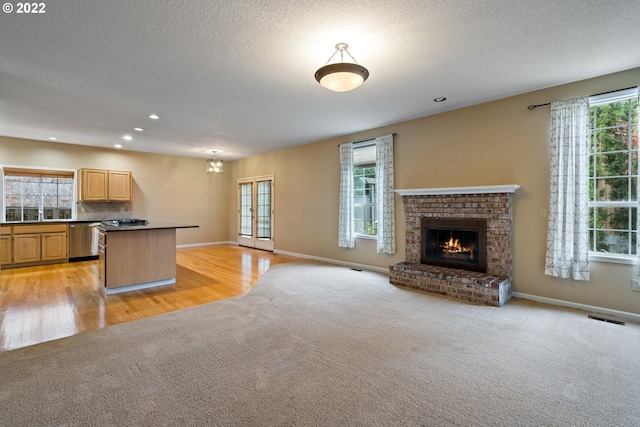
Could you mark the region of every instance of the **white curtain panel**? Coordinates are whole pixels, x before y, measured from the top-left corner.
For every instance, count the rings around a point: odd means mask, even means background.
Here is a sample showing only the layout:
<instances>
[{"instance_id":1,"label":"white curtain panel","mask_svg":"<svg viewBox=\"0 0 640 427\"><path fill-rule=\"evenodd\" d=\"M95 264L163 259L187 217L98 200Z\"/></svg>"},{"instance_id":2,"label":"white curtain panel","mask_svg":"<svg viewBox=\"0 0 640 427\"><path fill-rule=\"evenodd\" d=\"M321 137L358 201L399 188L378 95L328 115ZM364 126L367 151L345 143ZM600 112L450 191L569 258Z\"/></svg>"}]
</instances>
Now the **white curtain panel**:
<instances>
[{"instance_id":1,"label":"white curtain panel","mask_svg":"<svg viewBox=\"0 0 640 427\"><path fill-rule=\"evenodd\" d=\"M562 278L571 278L575 280L589 280L588 240L588 167L589 111L588 97L555 102L551 103L551 178L547 244L545 264L545 274Z\"/></svg>"},{"instance_id":2,"label":"white curtain panel","mask_svg":"<svg viewBox=\"0 0 640 427\"><path fill-rule=\"evenodd\" d=\"M396 254L395 225L394 186L393 136L394 135L387 135L382 137L376 138L376 160L377 222L378 226L377 233L377 253Z\"/></svg>"},{"instance_id":3,"label":"white curtain panel","mask_svg":"<svg viewBox=\"0 0 640 427\"><path fill-rule=\"evenodd\" d=\"M354 166L353 145L350 143L340 145L340 162L341 170L339 204L339 227L338 246L344 248L355 248L354 218L353 206L354 184Z\"/></svg>"}]
</instances>

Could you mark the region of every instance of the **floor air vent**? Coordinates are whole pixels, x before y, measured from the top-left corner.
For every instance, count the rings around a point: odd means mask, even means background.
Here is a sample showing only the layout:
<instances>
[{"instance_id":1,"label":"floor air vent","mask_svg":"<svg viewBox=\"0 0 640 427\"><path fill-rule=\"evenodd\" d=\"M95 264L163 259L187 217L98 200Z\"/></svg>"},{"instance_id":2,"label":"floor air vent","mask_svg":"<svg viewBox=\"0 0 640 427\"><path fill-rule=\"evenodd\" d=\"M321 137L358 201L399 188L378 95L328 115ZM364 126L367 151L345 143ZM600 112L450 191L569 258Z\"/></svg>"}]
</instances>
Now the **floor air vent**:
<instances>
[{"instance_id":1,"label":"floor air vent","mask_svg":"<svg viewBox=\"0 0 640 427\"><path fill-rule=\"evenodd\" d=\"M617 324L620 325L625 325L625 322L623 321L618 320L604 317L600 316L592 315L588 315L588 318L600 321Z\"/></svg>"}]
</instances>

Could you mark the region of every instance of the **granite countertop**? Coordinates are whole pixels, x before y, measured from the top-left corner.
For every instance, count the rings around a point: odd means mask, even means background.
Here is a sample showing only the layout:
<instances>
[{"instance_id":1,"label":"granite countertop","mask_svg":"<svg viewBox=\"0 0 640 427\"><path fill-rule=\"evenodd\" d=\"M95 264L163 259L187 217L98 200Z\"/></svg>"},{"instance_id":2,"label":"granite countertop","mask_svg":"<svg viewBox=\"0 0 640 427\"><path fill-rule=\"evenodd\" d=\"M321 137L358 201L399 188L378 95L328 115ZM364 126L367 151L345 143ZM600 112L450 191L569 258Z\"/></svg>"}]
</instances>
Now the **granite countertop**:
<instances>
[{"instance_id":1,"label":"granite countertop","mask_svg":"<svg viewBox=\"0 0 640 427\"><path fill-rule=\"evenodd\" d=\"M98 223L102 221L108 221L108 219L96 220L82 220L60 219L55 219L53 220L31 221L20 221L2 222L1 225L29 225L48 224L67 223L71 224L86 223Z\"/></svg>"},{"instance_id":2,"label":"granite countertop","mask_svg":"<svg viewBox=\"0 0 640 427\"><path fill-rule=\"evenodd\" d=\"M199 225L182 224L176 223L158 221L150 220L147 225L127 225L119 226L101 223L96 227L100 230L107 232L116 232L129 231L142 230L165 229L192 228L199 228Z\"/></svg>"}]
</instances>

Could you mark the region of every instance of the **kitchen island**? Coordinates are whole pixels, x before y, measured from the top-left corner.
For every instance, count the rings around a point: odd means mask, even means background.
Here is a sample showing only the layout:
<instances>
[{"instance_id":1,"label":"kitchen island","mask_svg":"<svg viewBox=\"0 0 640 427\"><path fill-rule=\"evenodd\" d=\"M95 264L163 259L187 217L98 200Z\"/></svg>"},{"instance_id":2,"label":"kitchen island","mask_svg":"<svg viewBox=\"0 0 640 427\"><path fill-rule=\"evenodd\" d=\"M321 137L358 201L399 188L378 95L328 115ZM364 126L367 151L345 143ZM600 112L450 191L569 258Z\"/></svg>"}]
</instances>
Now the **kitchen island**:
<instances>
[{"instance_id":1,"label":"kitchen island","mask_svg":"<svg viewBox=\"0 0 640 427\"><path fill-rule=\"evenodd\" d=\"M99 234L98 238L99 280L106 294L111 294L148 288L158 286L174 284L176 280L176 230L180 228L197 228L197 225L191 225L139 220L141 223L119 224L112 222L101 223L97 226Z\"/></svg>"}]
</instances>

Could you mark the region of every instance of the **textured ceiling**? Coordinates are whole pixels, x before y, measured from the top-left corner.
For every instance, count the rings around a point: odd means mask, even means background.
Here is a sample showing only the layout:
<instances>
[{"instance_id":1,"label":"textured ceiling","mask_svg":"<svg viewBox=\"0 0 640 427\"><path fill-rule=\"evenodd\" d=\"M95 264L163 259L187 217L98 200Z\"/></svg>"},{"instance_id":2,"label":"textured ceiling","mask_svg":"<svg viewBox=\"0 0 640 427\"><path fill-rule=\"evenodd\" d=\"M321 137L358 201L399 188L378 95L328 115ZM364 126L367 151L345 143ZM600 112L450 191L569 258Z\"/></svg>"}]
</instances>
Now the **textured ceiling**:
<instances>
[{"instance_id":1,"label":"textured ceiling","mask_svg":"<svg viewBox=\"0 0 640 427\"><path fill-rule=\"evenodd\" d=\"M207 158L216 149L222 159L229 160L333 137L547 87L640 66L640 2L636 0L504 0L356 0L346 1L290 0L180 1L130 0L46 0L44 14L0 14L0 135L41 140L54 136L59 142L112 148L118 143L131 150ZM335 93L322 88L314 79L315 70L326 63L338 41L350 44L350 53L371 72L369 80L353 92ZM433 103L434 97L448 97L445 103ZM153 122L147 116L153 112L162 118ZM127 133L135 138L129 142L120 138ZM145 132L133 132L133 127L143 127Z\"/></svg>"}]
</instances>

